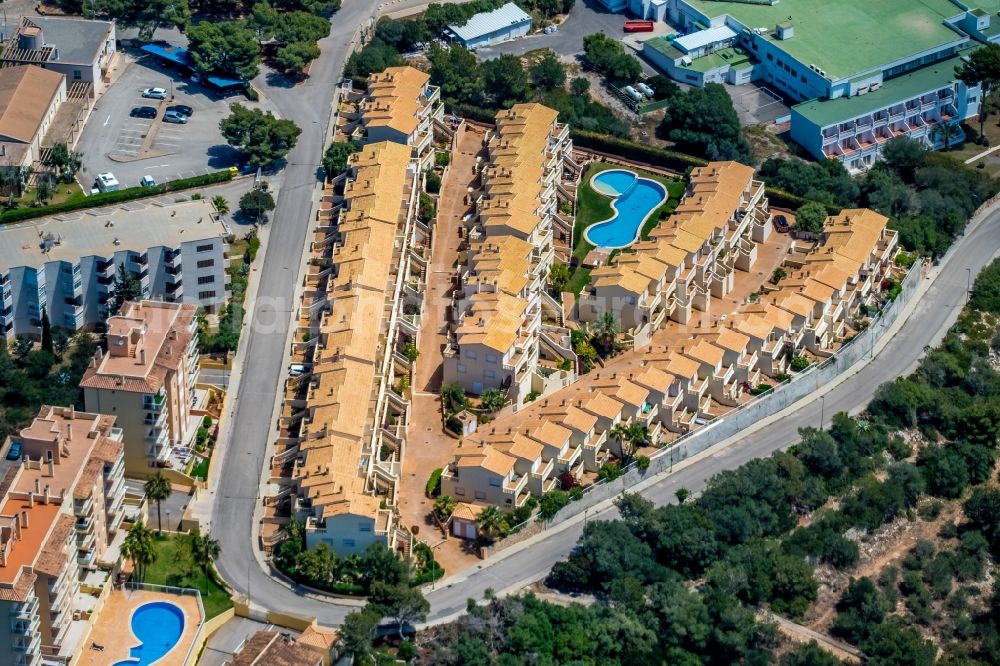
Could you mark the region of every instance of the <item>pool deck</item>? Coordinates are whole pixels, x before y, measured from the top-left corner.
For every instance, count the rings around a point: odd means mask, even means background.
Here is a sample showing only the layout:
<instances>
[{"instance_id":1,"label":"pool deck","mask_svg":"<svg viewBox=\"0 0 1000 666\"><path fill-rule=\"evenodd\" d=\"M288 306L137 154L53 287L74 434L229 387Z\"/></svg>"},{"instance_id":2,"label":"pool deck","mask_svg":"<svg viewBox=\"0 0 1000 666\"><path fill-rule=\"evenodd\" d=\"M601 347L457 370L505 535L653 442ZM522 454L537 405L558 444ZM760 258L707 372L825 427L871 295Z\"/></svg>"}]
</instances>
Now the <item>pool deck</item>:
<instances>
[{"instance_id":1,"label":"pool deck","mask_svg":"<svg viewBox=\"0 0 1000 666\"><path fill-rule=\"evenodd\" d=\"M188 651L193 643L204 620L196 597L138 590L113 590L108 598L95 623L90 635L82 645L83 652L78 662L81 666L97 665L104 666L115 664L130 657L130 649L138 642L130 628L132 612L141 605L155 601L165 601L174 604L184 610L185 624L182 636L176 646L166 655L156 662L156 666L184 666ZM93 643L104 646L104 650L100 652L90 649Z\"/></svg>"}]
</instances>

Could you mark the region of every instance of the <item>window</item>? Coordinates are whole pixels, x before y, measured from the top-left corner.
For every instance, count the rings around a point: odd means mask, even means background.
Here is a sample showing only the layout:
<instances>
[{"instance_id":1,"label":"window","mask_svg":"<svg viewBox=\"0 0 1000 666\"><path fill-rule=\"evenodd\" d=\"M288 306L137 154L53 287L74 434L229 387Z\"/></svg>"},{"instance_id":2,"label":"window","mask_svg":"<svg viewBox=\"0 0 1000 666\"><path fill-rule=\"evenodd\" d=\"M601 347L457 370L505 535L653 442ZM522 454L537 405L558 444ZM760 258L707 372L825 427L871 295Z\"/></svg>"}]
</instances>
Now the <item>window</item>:
<instances>
[{"instance_id":1,"label":"window","mask_svg":"<svg viewBox=\"0 0 1000 666\"><path fill-rule=\"evenodd\" d=\"M201 269L202 268L206 268L211 267L215 265L215 259L210 259L208 260L201 260L197 262L197 268Z\"/></svg>"},{"instance_id":2,"label":"window","mask_svg":"<svg viewBox=\"0 0 1000 666\"><path fill-rule=\"evenodd\" d=\"M466 371L466 366L463 364L458 364L456 369L458 373L465 373Z\"/></svg>"},{"instance_id":3,"label":"window","mask_svg":"<svg viewBox=\"0 0 1000 666\"><path fill-rule=\"evenodd\" d=\"M455 487L454 491L456 496L465 496L465 491L464 487Z\"/></svg>"},{"instance_id":4,"label":"window","mask_svg":"<svg viewBox=\"0 0 1000 666\"><path fill-rule=\"evenodd\" d=\"M496 354L488 353L486 355L486 361L491 364L496 364L498 360L498 356Z\"/></svg>"},{"instance_id":5,"label":"window","mask_svg":"<svg viewBox=\"0 0 1000 666\"><path fill-rule=\"evenodd\" d=\"M200 245L196 246L196 251L200 253L200 252L204 252L211 251L214 245L210 243L208 244Z\"/></svg>"},{"instance_id":6,"label":"window","mask_svg":"<svg viewBox=\"0 0 1000 666\"><path fill-rule=\"evenodd\" d=\"M355 545L355 540L351 539L343 539L342 542L343 546L348 547L354 547Z\"/></svg>"},{"instance_id":7,"label":"window","mask_svg":"<svg viewBox=\"0 0 1000 666\"><path fill-rule=\"evenodd\" d=\"M475 491L475 499L480 500L484 500L486 499L486 495L484 492L480 491Z\"/></svg>"},{"instance_id":8,"label":"window","mask_svg":"<svg viewBox=\"0 0 1000 666\"><path fill-rule=\"evenodd\" d=\"M206 284L210 284L215 282L215 275L209 275L207 276L202 276L198 278L198 285Z\"/></svg>"},{"instance_id":9,"label":"window","mask_svg":"<svg viewBox=\"0 0 1000 666\"><path fill-rule=\"evenodd\" d=\"M483 375L485 379L491 379L495 378L495 372L490 370L485 370Z\"/></svg>"},{"instance_id":10,"label":"window","mask_svg":"<svg viewBox=\"0 0 1000 666\"><path fill-rule=\"evenodd\" d=\"M769 61L773 61L774 59L772 54L771 53L767 53L766 56Z\"/></svg>"},{"instance_id":11,"label":"window","mask_svg":"<svg viewBox=\"0 0 1000 666\"><path fill-rule=\"evenodd\" d=\"M466 357L470 359L476 359L477 357L477 352L476 352L472 350L467 350L466 353Z\"/></svg>"},{"instance_id":12,"label":"window","mask_svg":"<svg viewBox=\"0 0 1000 666\"><path fill-rule=\"evenodd\" d=\"M200 291L198 295L199 299L203 299L214 298L216 295L216 291L212 290L206 291Z\"/></svg>"},{"instance_id":13,"label":"window","mask_svg":"<svg viewBox=\"0 0 1000 666\"><path fill-rule=\"evenodd\" d=\"M81 70L73 70L73 79L76 80L81 80L82 78L82 74Z\"/></svg>"},{"instance_id":14,"label":"window","mask_svg":"<svg viewBox=\"0 0 1000 666\"><path fill-rule=\"evenodd\" d=\"M359 523L358 528L358 532L372 532L372 527L370 523L364 522L366 523Z\"/></svg>"},{"instance_id":15,"label":"window","mask_svg":"<svg viewBox=\"0 0 1000 666\"><path fill-rule=\"evenodd\" d=\"M496 478L491 478L489 482L491 486L496 487L501 487L501 480Z\"/></svg>"}]
</instances>

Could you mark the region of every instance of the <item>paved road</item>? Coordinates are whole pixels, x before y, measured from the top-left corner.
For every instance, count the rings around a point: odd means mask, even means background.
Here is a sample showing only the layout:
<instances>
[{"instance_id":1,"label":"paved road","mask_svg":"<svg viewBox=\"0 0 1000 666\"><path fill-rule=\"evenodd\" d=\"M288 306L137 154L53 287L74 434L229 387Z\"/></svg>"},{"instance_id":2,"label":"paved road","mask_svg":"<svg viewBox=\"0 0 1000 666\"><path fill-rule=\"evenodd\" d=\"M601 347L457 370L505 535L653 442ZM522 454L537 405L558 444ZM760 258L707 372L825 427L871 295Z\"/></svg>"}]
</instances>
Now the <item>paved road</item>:
<instances>
[{"instance_id":1,"label":"paved road","mask_svg":"<svg viewBox=\"0 0 1000 666\"><path fill-rule=\"evenodd\" d=\"M625 15L610 12L602 6L598 0L577 0L567 18L556 33L549 35L542 34L529 36L490 47L482 47L477 50L477 55L484 60L495 58L502 54L522 55L535 49L548 48L563 56L572 56L583 52L583 37L596 33L604 33L610 35L622 35Z\"/></svg>"},{"instance_id":2,"label":"paved road","mask_svg":"<svg viewBox=\"0 0 1000 666\"><path fill-rule=\"evenodd\" d=\"M912 371L927 346L938 343L963 301L968 267L975 274L994 257L1000 245L1000 212L994 212L966 237L960 239L941 272L915 308L904 328L894 336L872 362L825 395L825 414L860 410L880 382ZM301 594L274 580L254 564L250 548L250 501L234 500L220 501L215 524L226 526L216 530L224 544L220 569L239 594L247 592L245 581L252 584L252 601L258 605L317 617L323 625L337 625L355 606ZM505 556L485 561L472 572L427 595L432 607L430 621L441 621L464 611L468 597L481 598L487 588L501 591L537 578L570 551L582 532L583 520L557 531L549 531L527 548L514 548ZM790 414L728 448L718 450L643 489L643 494L658 505L673 501L675 490L682 487L698 493L712 476L795 443L799 427L818 423L821 405L817 397ZM249 400L243 400L232 451L226 461L227 469L223 484L233 492L257 486L250 465L241 465L268 426L258 405L268 404L276 387L274 379L281 356L263 357L254 349L254 363L270 367L269 386L248 386ZM616 510L612 508L590 514L589 518L615 518ZM251 344L259 344L256 336L251 338Z\"/></svg>"}]
</instances>

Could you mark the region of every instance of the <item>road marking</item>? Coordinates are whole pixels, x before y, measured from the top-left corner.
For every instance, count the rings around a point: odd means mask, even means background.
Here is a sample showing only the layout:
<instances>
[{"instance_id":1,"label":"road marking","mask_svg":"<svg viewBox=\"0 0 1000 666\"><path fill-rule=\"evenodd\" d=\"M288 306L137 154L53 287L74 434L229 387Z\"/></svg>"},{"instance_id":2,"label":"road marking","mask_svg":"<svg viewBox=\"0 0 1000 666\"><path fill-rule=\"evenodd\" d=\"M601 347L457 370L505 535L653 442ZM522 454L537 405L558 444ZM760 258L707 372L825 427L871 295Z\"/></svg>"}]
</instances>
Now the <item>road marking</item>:
<instances>
[{"instance_id":1,"label":"road marking","mask_svg":"<svg viewBox=\"0 0 1000 666\"><path fill-rule=\"evenodd\" d=\"M105 127L107 127L110 121L111 115L110 113L107 117L107 118L103 125Z\"/></svg>"}]
</instances>

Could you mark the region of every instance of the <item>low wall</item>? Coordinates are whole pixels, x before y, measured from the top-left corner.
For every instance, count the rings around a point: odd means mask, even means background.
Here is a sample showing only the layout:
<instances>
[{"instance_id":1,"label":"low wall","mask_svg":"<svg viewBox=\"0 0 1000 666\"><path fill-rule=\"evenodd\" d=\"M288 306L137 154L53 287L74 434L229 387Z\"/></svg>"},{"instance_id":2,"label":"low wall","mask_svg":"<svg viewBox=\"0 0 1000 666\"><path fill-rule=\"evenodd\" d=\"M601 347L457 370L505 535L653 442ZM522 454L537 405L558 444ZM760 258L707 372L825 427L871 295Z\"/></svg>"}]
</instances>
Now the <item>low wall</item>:
<instances>
[{"instance_id":1,"label":"low wall","mask_svg":"<svg viewBox=\"0 0 1000 666\"><path fill-rule=\"evenodd\" d=\"M702 427L683 436L651 456L649 468L642 472L633 462L622 476L611 482L600 482L586 488L582 499L570 503L548 521L531 522L518 532L484 549L484 558L527 539L552 525L584 512L595 506L628 490L646 477L673 470L673 465L728 439L758 422L777 413L806 396L817 392L866 357L873 354L874 344L896 320L919 286L923 270L922 261L916 261L901 284L902 290L895 300L888 303L881 313L872 319L868 328L843 345L839 350L821 363L813 365L783 384Z\"/></svg>"}]
</instances>

